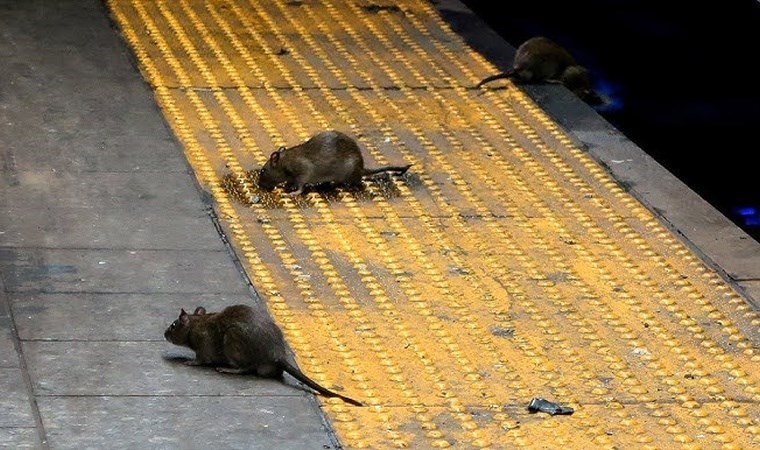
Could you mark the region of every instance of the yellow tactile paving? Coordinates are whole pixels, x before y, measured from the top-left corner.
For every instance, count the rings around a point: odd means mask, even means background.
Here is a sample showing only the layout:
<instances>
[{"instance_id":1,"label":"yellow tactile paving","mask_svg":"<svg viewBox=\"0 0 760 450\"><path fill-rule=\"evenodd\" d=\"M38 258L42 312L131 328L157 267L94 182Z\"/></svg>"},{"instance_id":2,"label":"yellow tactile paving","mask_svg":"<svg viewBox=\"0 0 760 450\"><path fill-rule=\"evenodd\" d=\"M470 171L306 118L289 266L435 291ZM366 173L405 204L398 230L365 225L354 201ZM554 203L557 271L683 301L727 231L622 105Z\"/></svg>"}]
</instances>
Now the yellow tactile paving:
<instances>
[{"instance_id":1,"label":"yellow tactile paving","mask_svg":"<svg viewBox=\"0 0 760 450\"><path fill-rule=\"evenodd\" d=\"M397 9L372 9L370 2L350 0L112 0L107 3L202 184L214 195L218 214L257 289L284 331L306 373L367 403L363 409L320 399L345 448L750 448L760 443L759 404L757 331L760 317L739 295L626 192L519 89L478 92L467 88L496 69L464 44L426 1L396 1ZM295 197L258 193L251 175L279 145L294 145L327 127L345 130L360 139L370 165L412 163L409 175L386 182L367 182L365 191ZM535 395L575 407L572 416L529 415L524 407Z\"/></svg>"}]
</instances>

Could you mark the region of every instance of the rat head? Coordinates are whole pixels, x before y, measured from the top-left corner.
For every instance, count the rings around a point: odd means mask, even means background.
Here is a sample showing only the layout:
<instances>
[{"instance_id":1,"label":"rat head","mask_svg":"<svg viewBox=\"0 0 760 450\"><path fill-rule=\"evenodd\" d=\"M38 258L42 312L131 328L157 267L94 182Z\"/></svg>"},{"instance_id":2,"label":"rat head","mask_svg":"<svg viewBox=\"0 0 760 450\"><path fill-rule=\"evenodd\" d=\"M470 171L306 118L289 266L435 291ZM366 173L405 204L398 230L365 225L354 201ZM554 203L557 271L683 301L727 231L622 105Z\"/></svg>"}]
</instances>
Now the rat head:
<instances>
[{"instance_id":1,"label":"rat head","mask_svg":"<svg viewBox=\"0 0 760 450\"><path fill-rule=\"evenodd\" d=\"M578 65L571 65L566 68L563 73L561 79L562 83L577 96L582 100L592 105L603 103L601 97L593 90L590 72L585 67Z\"/></svg>"},{"instance_id":2,"label":"rat head","mask_svg":"<svg viewBox=\"0 0 760 450\"><path fill-rule=\"evenodd\" d=\"M268 160L260 170L258 181L258 187L266 191L271 191L280 183L287 181L286 173L282 166L281 156L283 151L285 150L285 147L280 147L279 149L271 154Z\"/></svg>"},{"instance_id":3,"label":"rat head","mask_svg":"<svg viewBox=\"0 0 760 450\"><path fill-rule=\"evenodd\" d=\"M185 345L189 331L189 326L193 316L201 316L206 314L206 309L200 305L195 310L192 316L183 309L181 309L179 316L165 331L164 334L165 339L170 342L177 345Z\"/></svg>"}]
</instances>

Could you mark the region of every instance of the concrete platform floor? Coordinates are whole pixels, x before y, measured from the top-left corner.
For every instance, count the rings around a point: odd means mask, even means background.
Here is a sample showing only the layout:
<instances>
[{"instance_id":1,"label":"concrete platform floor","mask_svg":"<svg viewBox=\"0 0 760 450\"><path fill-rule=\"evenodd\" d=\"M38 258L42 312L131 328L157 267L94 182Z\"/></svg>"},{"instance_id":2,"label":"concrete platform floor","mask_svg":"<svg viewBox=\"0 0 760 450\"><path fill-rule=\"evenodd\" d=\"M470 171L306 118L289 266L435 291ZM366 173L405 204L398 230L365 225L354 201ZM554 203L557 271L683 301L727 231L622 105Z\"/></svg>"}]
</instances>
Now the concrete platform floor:
<instances>
[{"instance_id":1,"label":"concrete platform floor","mask_svg":"<svg viewBox=\"0 0 760 450\"><path fill-rule=\"evenodd\" d=\"M320 14L345 18L357 12L356 4L336 1L326 11L310 2L287 2L299 15L272 4L238 2L0 1L0 387L0 446L7 448L244 448L278 449L483 447L500 448L747 448L758 443L758 301L760 297L760 246L608 125L594 111L557 86L533 86L508 94L490 90L481 96L450 82L474 82L445 75L473 64L485 72L487 60L457 64L434 53L404 53L415 46L442 45L454 54L471 55L427 6L399 1L400 10L361 10L381 17L316 22ZM183 307L216 310L233 303L247 303L274 312L307 372L371 405L360 409L310 395L294 384L225 375L177 363L188 353L165 342L161 333ZM295 142L326 123L351 124L354 116L376 125L354 126L376 158L418 158L415 177L394 181L390 196L272 198L251 189L244 175L279 144ZM494 145L493 157L503 165L478 170L482 154L450 166L452 138L469 148L500 141L505 135L490 131L512 123L485 110L462 109L463 116L447 114L441 98L454 107L515 103L533 121L512 131L528 135L514 155ZM497 67L507 67L514 51L454 0L430 2L456 33ZM329 65L347 55L308 51L363 40L365 35L341 33L367 23L377 45L356 54L365 65ZM531 395L553 396L577 408L574 416L529 415L524 408ZM543 176L544 159L530 160L544 140L563 148L547 159L560 167ZM418 64L439 68L430 84L409 85ZM593 196L564 193L563 173ZM607 216L598 217L582 199L596 196ZM393 122L395 111L382 96L397 100L404 115ZM274 53L293 56L287 67L272 62ZM261 46L255 64L238 55ZM221 49L199 46L225 35ZM408 153L395 153L388 143L408 145ZM382 40L386 26L399 36L398 40ZM414 27L396 20L399 11L408 14ZM492 239L497 232L510 233L514 241ZM357 67L369 67L372 77L358 77ZM314 109L290 111L291 104L308 104ZM236 197L229 192L232 185L249 190ZM423 23L440 34L418 33ZM222 184L229 170L242 176ZM280 14L289 21L263 20ZM260 76L270 81L255 90Z\"/></svg>"}]
</instances>

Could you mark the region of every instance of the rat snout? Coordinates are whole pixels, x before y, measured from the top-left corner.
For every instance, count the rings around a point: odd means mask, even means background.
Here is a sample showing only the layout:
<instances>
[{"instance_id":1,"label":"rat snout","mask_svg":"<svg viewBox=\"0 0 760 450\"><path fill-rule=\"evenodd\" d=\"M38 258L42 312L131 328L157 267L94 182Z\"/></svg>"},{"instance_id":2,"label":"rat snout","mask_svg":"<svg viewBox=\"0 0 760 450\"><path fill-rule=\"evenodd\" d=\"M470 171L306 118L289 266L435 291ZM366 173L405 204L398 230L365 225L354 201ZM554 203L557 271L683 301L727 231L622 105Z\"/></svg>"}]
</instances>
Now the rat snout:
<instances>
[{"instance_id":1,"label":"rat snout","mask_svg":"<svg viewBox=\"0 0 760 450\"><path fill-rule=\"evenodd\" d=\"M269 172L265 168L259 169L257 184L259 188L265 191L272 191L275 187L277 183L275 181Z\"/></svg>"},{"instance_id":2,"label":"rat snout","mask_svg":"<svg viewBox=\"0 0 760 450\"><path fill-rule=\"evenodd\" d=\"M177 328L177 321L175 321L165 328L165 330L163 334L165 339L170 342L173 343L175 342L172 340L173 331Z\"/></svg>"},{"instance_id":3,"label":"rat snout","mask_svg":"<svg viewBox=\"0 0 760 450\"><path fill-rule=\"evenodd\" d=\"M586 90L581 93L581 98L592 106L600 105L604 103L604 100L599 94L592 90Z\"/></svg>"}]
</instances>

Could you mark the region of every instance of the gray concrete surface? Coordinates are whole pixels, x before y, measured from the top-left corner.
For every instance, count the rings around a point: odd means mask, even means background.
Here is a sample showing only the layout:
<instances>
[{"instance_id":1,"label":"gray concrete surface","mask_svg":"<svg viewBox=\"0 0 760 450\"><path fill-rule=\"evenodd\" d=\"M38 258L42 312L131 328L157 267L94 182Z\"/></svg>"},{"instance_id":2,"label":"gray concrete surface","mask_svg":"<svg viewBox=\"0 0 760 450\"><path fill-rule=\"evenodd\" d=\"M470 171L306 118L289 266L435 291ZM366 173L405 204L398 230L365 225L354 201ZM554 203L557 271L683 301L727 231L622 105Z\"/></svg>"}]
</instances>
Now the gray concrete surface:
<instances>
[{"instance_id":1,"label":"gray concrete surface","mask_svg":"<svg viewBox=\"0 0 760 450\"><path fill-rule=\"evenodd\" d=\"M164 123L151 92L130 60L128 49L110 25L106 9L99 0L31 1L0 0L0 299L0 448L21 448L169 448L316 449L337 448L337 442L312 395L296 386L244 376L223 376L210 369L185 366L176 358L193 354L163 341L163 331L181 309L202 305L212 310L234 303L257 302L230 249L223 242L179 144Z\"/></svg>"}]
</instances>

